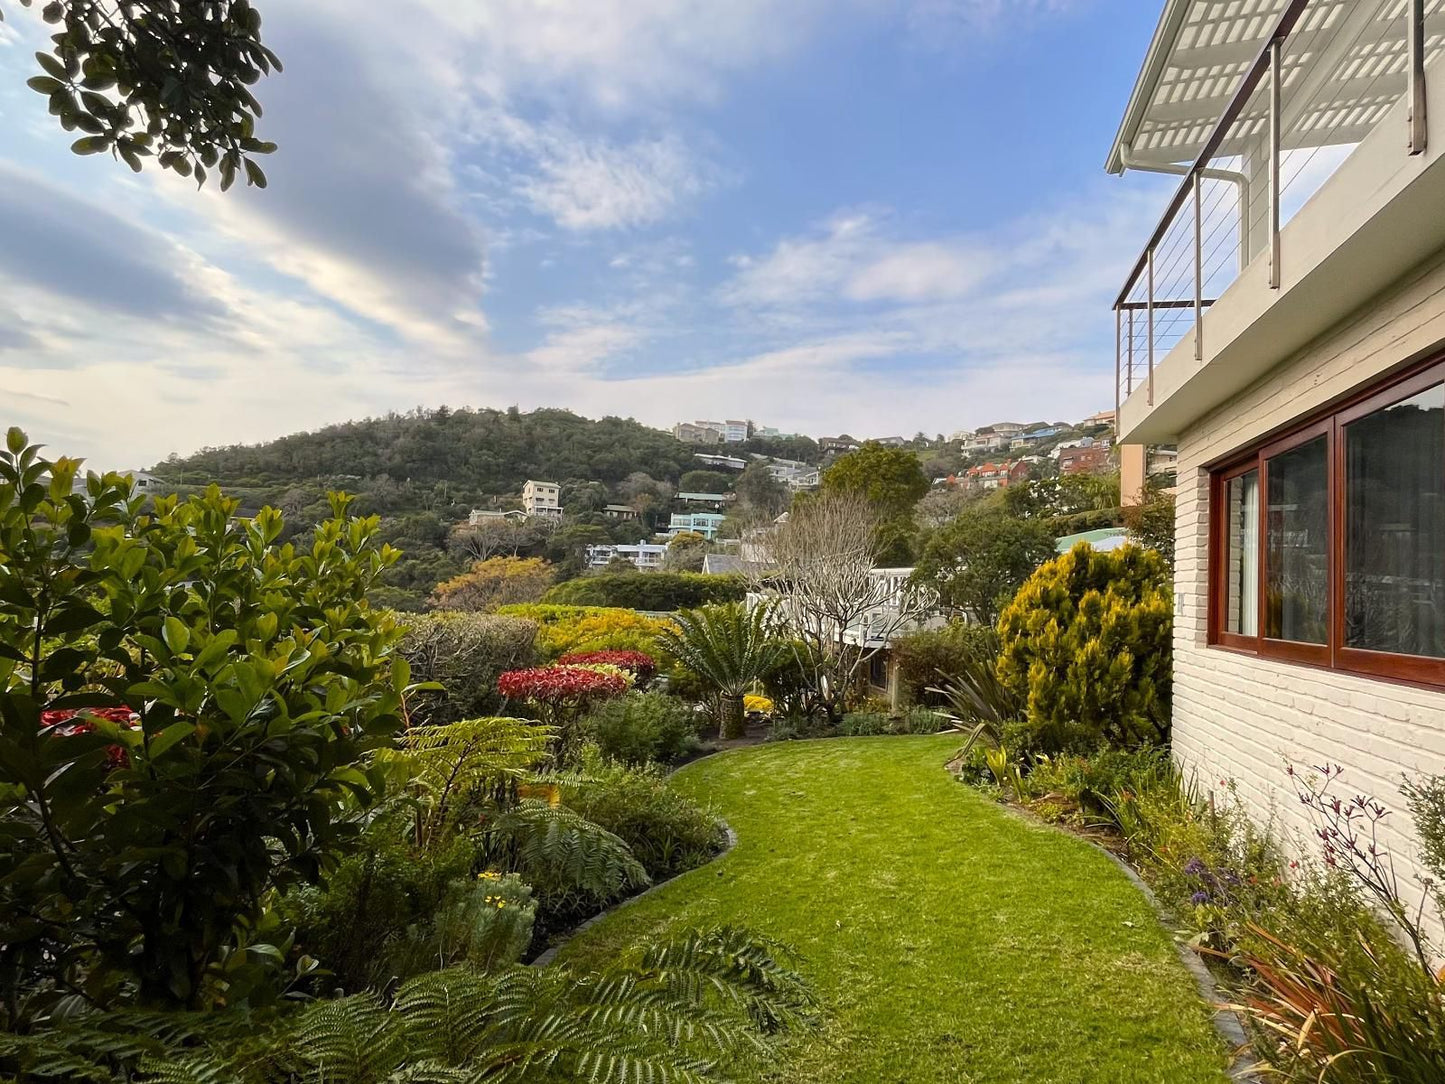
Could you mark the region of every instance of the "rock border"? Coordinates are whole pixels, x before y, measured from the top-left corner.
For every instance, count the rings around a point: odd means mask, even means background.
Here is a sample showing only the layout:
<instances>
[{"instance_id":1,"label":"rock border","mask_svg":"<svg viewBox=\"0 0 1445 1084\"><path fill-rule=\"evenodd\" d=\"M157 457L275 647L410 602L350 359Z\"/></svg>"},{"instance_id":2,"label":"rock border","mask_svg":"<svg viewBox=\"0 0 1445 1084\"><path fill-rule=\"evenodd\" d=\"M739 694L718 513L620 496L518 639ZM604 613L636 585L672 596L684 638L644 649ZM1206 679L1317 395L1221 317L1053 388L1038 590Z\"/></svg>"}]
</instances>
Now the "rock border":
<instances>
[{"instance_id":1,"label":"rock border","mask_svg":"<svg viewBox=\"0 0 1445 1084\"><path fill-rule=\"evenodd\" d=\"M570 930L531 962L530 967L546 967L553 963L560 950L597 923L634 903L656 892L680 877L709 867L731 852L737 844L738 836L727 822L719 817L725 832L725 845L705 863L653 884L641 892L631 896L588 918Z\"/></svg>"}]
</instances>

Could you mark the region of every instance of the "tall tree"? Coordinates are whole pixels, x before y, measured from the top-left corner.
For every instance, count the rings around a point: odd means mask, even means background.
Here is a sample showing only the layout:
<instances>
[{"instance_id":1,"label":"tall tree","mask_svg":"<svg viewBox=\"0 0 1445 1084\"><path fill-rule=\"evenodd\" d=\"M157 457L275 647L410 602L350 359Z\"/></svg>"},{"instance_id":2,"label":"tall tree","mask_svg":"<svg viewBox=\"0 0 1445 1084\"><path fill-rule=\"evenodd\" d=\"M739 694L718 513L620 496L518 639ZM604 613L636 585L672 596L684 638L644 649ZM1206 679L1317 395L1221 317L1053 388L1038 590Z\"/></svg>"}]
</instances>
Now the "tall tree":
<instances>
[{"instance_id":1,"label":"tall tree","mask_svg":"<svg viewBox=\"0 0 1445 1084\"><path fill-rule=\"evenodd\" d=\"M1044 521L1013 516L990 501L968 509L929 538L915 572L915 579L935 591L942 604L962 610L983 624L995 624L1002 608L1036 568L1054 555L1053 533Z\"/></svg>"},{"instance_id":2,"label":"tall tree","mask_svg":"<svg viewBox=\"0 0 1445 1084\"><path fill-rule=\"evenodd\" d=\"M42 72L27 81L30 88L48 97L49 109L66 131L82 133L71 146L77 154L111 153L139 173L145 158L203 184L213 169L224 192L240 175L248 185L266 186L265 174L253 156L271 153L276 145L258 138L254 128L263 110L248 88L282 63L260 40L261 15L247 0L51 0L40 10L44 21L58 28L49 51L34 54ZM29 8L34 0L19 0Z\"/></svg>"},{"instance_id":3,"label":"tall tree","mask_svg":"<svg viewBox=\"0 0 1445 1084\"><path fill-rule=\"evenodd\" d=\"M881 564L892 566L906 565L913 560L913 537L917 531L912 512L915 505L930 490L930 483L922 468L916 453L907 449L890 447L871 441L837 459L822 475L822 492L833 494L855 494L866 500L876 517L879 544L877 558Z\"/></svg>"},{"instance_id":4,"label":"tall tree","mask_svg":"<svg viewBox=\"0 0 1445 1084\"><path fill-rule=\"evenodd\" d=\"M929 490L930 484L915 453L903 448L895 448L869 441L856 450L842 455L823 472L821 489L826 493L853 493L863 496L882 520L910 514L913 507Z\"/></svg>"},{"instance_id":5,"label":"tall tree","mask_svg":"<svg viewBox=\"0 0 1445 1084\"><path fill-rule=\"evenodd\" d=\"M774 478L764 461L751 462L737 480L735 491L743 511L753 514L755 518L772 519L788 508L792 496L786 485Z\"/></svg>"}]
</instances>

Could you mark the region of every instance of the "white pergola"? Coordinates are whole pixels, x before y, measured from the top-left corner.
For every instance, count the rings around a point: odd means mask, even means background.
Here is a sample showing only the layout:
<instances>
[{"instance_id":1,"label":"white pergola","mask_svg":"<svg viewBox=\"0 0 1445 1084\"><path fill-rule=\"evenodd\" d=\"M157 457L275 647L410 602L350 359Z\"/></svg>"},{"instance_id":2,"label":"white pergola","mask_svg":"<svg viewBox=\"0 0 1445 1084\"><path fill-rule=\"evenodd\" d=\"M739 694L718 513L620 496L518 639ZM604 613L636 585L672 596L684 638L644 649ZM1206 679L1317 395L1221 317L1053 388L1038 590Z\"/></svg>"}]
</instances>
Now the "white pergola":
<instances>
[{"instance_id":1,"label":"white pergola","mask_svg":"<svg viewBox=\"0 0 1445 1084\"><path fill-rule=\"evenodd\" d=\"M1178 173L1197 159L1290 1L1286 0L1168 0L1108 157L1106 169L1115 175L1129 168ZM1410 60L1406 31L1410 0L1312 0L1281 52L1281 151L1356 143L1381 120L1387 109L1406 92ZM1213 157L1245 159L1269 131L1269 105L1266 94L1255 94L1232 123ZM1428 62L1445 43L1445 0L1424 0L1424 51Z\"/></svg>"}]
</instances>

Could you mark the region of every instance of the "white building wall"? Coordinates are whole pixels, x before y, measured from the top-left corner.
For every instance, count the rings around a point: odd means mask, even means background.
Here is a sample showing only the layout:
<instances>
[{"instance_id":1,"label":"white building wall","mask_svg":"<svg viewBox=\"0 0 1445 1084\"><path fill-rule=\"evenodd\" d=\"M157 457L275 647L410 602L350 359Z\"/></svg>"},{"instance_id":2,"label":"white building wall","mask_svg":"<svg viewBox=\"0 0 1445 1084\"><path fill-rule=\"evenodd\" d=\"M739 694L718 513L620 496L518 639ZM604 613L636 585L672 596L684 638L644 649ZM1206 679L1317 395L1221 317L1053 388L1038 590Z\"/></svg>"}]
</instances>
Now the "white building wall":
<instances>
[{"instance_id":1,"label":"white building wall","mask_svg":"<svg viewBox=\"0 0 1445 1084\"><path fill-rule=\"evenodd\" d=\"M1232 780L1240 797L1259 821L1274 820L1284 836L1312 854L1318 851L1285 769L1286 760L1297 765L1338 764L1346 768L1341 794L1368 793L1380 799L1393 811L1385 822L1385 837L1403 887L1418 900L1417 844L1399 787L1404 775L1445 773L1445 692L1246 655L1207 646L1208 477L1203 466L1336 399L1403 363L1434 352L1445 339L1445 261L1443 257L1414 272L1400 285L1275 369L1268 377L1186 430L1179 441L1176 535L1176 596L1173 742L1180 765L1196 775L1201 792L1220 792L1222 781Z\"/></svg>"}]
</instances>

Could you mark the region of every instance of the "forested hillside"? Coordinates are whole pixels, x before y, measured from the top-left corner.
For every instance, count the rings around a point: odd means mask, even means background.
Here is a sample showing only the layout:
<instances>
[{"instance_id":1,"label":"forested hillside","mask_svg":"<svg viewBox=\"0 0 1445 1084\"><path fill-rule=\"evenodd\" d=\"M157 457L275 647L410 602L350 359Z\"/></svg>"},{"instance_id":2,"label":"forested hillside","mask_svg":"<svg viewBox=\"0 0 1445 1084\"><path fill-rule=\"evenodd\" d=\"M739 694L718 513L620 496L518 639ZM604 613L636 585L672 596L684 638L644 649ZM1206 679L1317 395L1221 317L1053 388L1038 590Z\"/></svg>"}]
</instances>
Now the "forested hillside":
<instances>
[{"instance_id":1,"label":"forested hillside","mask_svg":"<svg viewBox=\"0 0 1445 1084\"><path fill-rule=\"evenodd\" d=\"M559 482L568 516L552 530L518 528L505 551L543 556L565 574L575 574L583 548L589 543L636 542L650 534L683 473L697 466L691 450L666 433L615 416L594 421L563 410L450 410L445 407L350 422L261 444L204 449L186 457L173 455L153 469L173 489L185 493L215 482L240 500L243 515L270 504L286 513L286 539L303 535L328 514L327 491L340 489L356 494L355 511L382 515L381 538L404 551L402 560L387 572L378 602L406 609L420 609L435 584L458 574L478 555L458 531L472 508L516 508L518 494L528 478ZM635 503L643 518L629 522L607 519L602 506L615 499Z\"/></svg>"},{"instance_id":2,"label":"forested hillside","mask_svg":"<svg viewBox=\"0 0 1445 1084\"><path fill-rule=\"evenodd\" d=\"M260 444L203 449L187 457L172 456L154 470L169 481L215 481L243 486L262 486L327 477L389 478L393 481L427 485L444 482L481 495L515 494L528 478L615 483L638 471L672 482L693 465L691 451L668 434L616 416L593 421L564 410L450 410L444 407L349 422Z\"/></svg>"}]
</instances>

